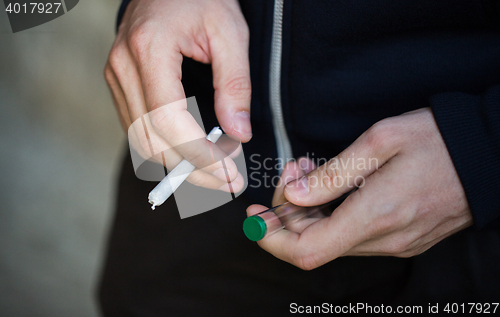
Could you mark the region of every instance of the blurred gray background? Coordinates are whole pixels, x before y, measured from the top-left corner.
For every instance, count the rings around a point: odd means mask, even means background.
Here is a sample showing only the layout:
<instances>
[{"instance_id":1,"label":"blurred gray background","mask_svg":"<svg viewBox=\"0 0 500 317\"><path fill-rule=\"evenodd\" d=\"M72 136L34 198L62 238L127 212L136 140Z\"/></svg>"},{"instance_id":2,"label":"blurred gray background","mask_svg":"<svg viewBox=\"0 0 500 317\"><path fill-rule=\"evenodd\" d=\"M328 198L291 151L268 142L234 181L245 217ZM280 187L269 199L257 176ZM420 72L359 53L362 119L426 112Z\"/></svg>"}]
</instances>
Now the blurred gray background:
<instances>
[{"instance_id":1,"label":"blurred gray background","mask_svg":"<svg viewBox=\"0 0 500 317\"><path fill-rule=\"evenodd\" d=\"M12 34L2 0L0 7L0 106L0 316L98 316L95 298L96 283L103 256L108 227L111 219L117 170L125 144L125 135L121 129L102 74L105 62L114 37L114 23L119 0L83 0L72 10L63 16L36 28Z\"/></svg>"}]
</instances>

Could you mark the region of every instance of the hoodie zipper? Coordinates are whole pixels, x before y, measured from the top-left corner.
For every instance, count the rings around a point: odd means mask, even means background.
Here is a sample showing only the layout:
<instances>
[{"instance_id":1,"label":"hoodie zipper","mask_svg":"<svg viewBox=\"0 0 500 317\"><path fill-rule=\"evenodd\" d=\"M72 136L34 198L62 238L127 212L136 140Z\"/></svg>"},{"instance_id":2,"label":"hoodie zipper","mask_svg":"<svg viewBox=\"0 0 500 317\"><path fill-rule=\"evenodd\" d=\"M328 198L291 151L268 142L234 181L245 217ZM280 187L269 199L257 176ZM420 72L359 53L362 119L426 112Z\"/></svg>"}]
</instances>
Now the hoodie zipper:
<instances>
[{"instance_id":1,"label":"hoodie zipper","mask_svg":"<svg viewBox=\"0 0 500 317\"><path fill-rule=\"evenodd\" d=\"M270 106L272 115L274 132L276 141L279 166L278 171L280 175L285 165L289 160L293 159L291 144L287 134L283 116L281 97L281 71L282 49L282 30L283 12L284 0L275 0L274 8L273 25L270 66Z\"/></svg>"}]
</instances>

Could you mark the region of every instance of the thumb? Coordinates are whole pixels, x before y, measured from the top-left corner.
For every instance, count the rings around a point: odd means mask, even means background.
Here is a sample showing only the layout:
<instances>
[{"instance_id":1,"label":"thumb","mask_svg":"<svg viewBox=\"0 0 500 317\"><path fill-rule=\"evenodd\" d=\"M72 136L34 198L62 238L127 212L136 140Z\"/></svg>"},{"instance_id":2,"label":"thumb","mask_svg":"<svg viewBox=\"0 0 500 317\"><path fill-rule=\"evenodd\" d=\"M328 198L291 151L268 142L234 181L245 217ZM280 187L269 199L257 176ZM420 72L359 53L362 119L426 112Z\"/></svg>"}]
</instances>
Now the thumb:
<instances>
[{"instance_id":1,"label":"thumb","mask_svg":"<svg viewBox=\"0 0 500 317\"><path fill-rule=\"evenodd\" d=\"M308 158L302 157L297 160L297 162L293 161L287 163L284 168L275 189L272 202L273 207L287 202L284 193L284 189L287 183L302 177L307 173L311 171L315 168L314 162Z\"/></svg>"},{"instance_id":2,"label":"thumb","mask_svg":"<svg viewBox=\"0 0 500 317\"><path fill-rule=\"evenodd\" d=\"M252 132L250 120L250 109L251 87L248 52L249 38L248 31L245 23L245 27L231 28L224 28L219 35L211 39L210 43L212 62L213 78L215 93L215 111L218 120L225 133L237 136L243 142L248 142L252 136Z\"/></svg>"},{"instance_id":3,"label":"thumb","mask_svg":"<svg viewBox=\"0 0 500 317\"><path fill-rule=\"evenodd\" d=\"M365 179L399 152L399 142L397 138L393 138L385 129L382 125L376 124L362 135L350 146L338 155L321 166L301 178L287 184L284 193L286 199L295 204L305 206L313 206L323 204L333 200L348 192L353 188L357 186L363 186Z\"/></svg>"}]
</instances>

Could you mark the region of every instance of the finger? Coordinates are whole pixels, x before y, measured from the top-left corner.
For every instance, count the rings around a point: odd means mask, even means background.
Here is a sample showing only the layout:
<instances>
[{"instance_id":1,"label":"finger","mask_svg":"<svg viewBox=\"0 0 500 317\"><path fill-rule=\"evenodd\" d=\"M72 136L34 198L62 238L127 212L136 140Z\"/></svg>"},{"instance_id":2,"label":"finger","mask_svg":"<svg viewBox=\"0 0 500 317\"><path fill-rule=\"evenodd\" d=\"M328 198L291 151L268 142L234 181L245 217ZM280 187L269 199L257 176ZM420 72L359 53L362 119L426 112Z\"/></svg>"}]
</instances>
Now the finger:
<instances>
[{"instance_id":1,"label":"finger","mask_svg":"<svg viewBox=\"0 0 500 317\"><path fill-rule=\"evenodd\" d=\"M167 167L170 171L182 160L182 156L172 148L161 138L157 135L148 123L141 114L146 112L144 103L141 102L137 92L142 92L140 85L134 86L134 82L137 83L138 79L137 72L130 68L126 69L130 75L126 81L124 81L127 88L127 95L130 101L132 114L140 117L130 126L128 135L131 146L138 150L141 155L147 159L151 158ZM218 189L227 184L227 180L221 180L201 170L196 170L188 176L187 181L195 185L213 189ZM203 137L203 142L207 142ZM222 176L226 179L226 175ZM235 186L238 188L241 186Z\"/></svg>"},{"instance_id":2,"label":"finger","mask_svg":"<svg viewBox=\"0 0 500 317\"><path fill-rule=\"evenodd\" d=\"M131 125L131 120L128 111L126 102L123 91L118 81L114 72L108 62L105 67L104 74L107 83L112 95L114 105L118 113L123 130L127 131L129 126Z\"/></svg>"},{"instance_id":3,"label":"finger","mask_svg":"<svg viewBox=\"0 0 500 317\"><path fill-rule=\"evenodd\" d=\"M196 169L189 174L186 180L194 185L212 189L221 189L221 187L231 181L228 179L227 170L219 170L220 174L217 177L207 174L204 170ZM143 150L144 153L140 153L144 158L149 159L153 151L149 149L151 141L147 132L148 129L143 128L142 121L139 119L130 126L128 135L130 146L135 149L140 148L138 149L144 148L142 144L146 143L146 149ZM172 164L172 157L178 153L174 149L170 149L159 153L151 157L171 170L177 165ZM134 131L143 131L142 135ZM210 142L205 139L203 139L204 142ZM139 136L142 140L138 140Z\"/></svg>"},{"instance_id":4,"label":"finger","mask_svg":"<svg viewBox=\"0 0 500 317\"><path fill-rule=\"evenodd\" d=\"M387 127L387 123L376 124L361 136L350 146L336 157L303 177L286 185L285 190L285 195L286 199L297 205L310 206L323 204L339 197L343 194L348 192L353 188L362 184L366 178L374 172L391 158L396 155L399 149L399 140L392 129Z\"/></svg>"},{"instance_id":5,"label":"finger","mask_svg":"<svg viewBox=\"0 0 500 317\"><path fill-rule=\"evenodd\" d=\"M312 160L307 157L300 157L297 161L304 174L307 174L316 169L316 165L313 160Z\"/></svg>"},{"instance_id":6,"label":"finger","mask_svg":"<svg viewBox=\"0 0 500 317\"><path fill-rule=\"evenodd\" d=\"M177 59L166 53L165 57L155 63L154 71L150 70L152 61L148 60L144 65L139 66L139 73L141 77L147 107L149 112L145 117L147 125L169 144L174 147L181 156L195 166L225 181L225 176L217 170L224 168L222 162L212 163L212 153L218 153L217 157L227 157L224 163L231 181L237 177L237 168L233 161L221 150L216 146L212 146L208 141L197 142L195 147L191 142L204 139L206 135L195 119L187 109L187 101L184 97L184 93L180 79L180 65L182 58ZM175 49L171 48L167 51L171 52Z\"/></svg>"},{"instance_id":7,"label":"finger","mask_svg":"<svg viewBox=\"0 0 500 317\"><path fill-rule=\"evenodd\" d=\"M291 231L297 233L301 233L308 227L312 224L324 218L326 218L327 217L321 214L318 214L317 217L307 217L287 224L285 227L286 230Z\"/></svg>"},{"instance_id":8,"label":"finger","mask_svg":"<svg viewBox=\"0 0 500 317\"><path fill-rule=\"evenodd\" d=\"M233 181L225 183L225 184L218 188L219 190L232 193L238 193L242 191L244 187L244 179L240 172L237 176Z\"/></svg>"},{"instance_id":9,"label":"finger","mask_svg":"<svg viewBox=\"0 0 500 317\"><path fill-rule=\"evenodd\" d=\"M191 173L187 179L191 183L195 185L210 189L219 190L230 193L237 193L241 191L244 187L245 182L243 176L239 172L236 178L232 181L224 181L217 179L213 178L212 180L213 176L207 174L201 170L196 170Z\"/></svg>"},{"instance_id":10,"label":"finger","mask_svg":"<svg viewBox=\"0 0 500 317\"><path fill-rule=\"evenodd\" d=\"M279 213L281 222L284 226L286 230L292 231L298 233L302 233L307 227L316 222L322 219L327 217L321 210L321 208L313 207L309 207L293 206L290 208L286 207Z\"/></svg>"},{"instance_id":11,"label":"finger","mask_svg":"<svg viewBox=\"0 0 500 317\"><path fill-rule=\"evenodd\" d=\"M322 219L327 217L319 212L308 215L304 218L297 217L297 221L284 221L286 222L285 226L285 230L288 230L293 232L300 233L306 229L309 225ZM255 215L264 211L268 210L268 208L264 206L260 205L252 205L247 208L247 216L249 217ZM306 212L308 211L303 211Z\"/></svg>"},{"instance_id":12,"label":"finger","mask_svg":"<svg viewBox=\"0 0 500 317\"><path fill-rule=\"evenodd\" d=\"M425 234L416 230L414 217L415 213L411 212L408 202L411 198L399 191L401 181L402 159L397 157L388 162L381 168L367 178L364 186L348 196L348 198L337 208L351 213L352 219L360 220L355 228L349 228L354 238L350 249L346 251L344 255L396 255L405 251L412 242L416 241Z\"/></svg>"},{"instance_id":13,"label":"finger","mask_svg":"<svg viewBox=\"0 0 500 317\"><path fill-rule=\"evenodd\" d=\"M258 242L260 246L277 257L304 269L312 269L347 254L352 249L371 238L375 238L392 230L398 230L394 225L397 221L401 221L400 226L405 227L410 219L393 219L388 211L380 217L380 208L390 209L397 208L398 201L397 194L386 193L381 195L380 188L387 188L397 181L391 168L391 164L389 163L367 178L365 185L349 195L333 212L330 217L324 218L302 228L294 228L297 232L303 231L299 234L290 230L282 230ZM394 204L384 204L384 201L394 202Z\"/></svg>"},{"instance_id":14,"label":"finger","mask_svg":"<svg viewBox=\"0 0 500 317\"><path fill-rule=\"evenodd\" d=\"M238 138L235 137L227 134L223 134L219 139L216 144L225 153L231 158L235 158L239 156L242 152L242 145Z\"/></svg>"},{"instance_id":15,"label":"finger","mask_svg":"<svg viewBox=\"0 0 500 317\"><path fill-rule=\"evenodd\" d=\"M250 206L246 209L247 215L249 217L259 213L268 209L268 208L262 205L255 204Z\"/></svg>"},{"instance_id":16,"label":"finger","mask_svg":"<svg viewBox=\"0 0 500 317\"><path fill-rule=\"evenodd\" d=\"M252 136L252 132L250 120L250 110L251 88L248 50L249 42L248 31L245 25L227 25L223 22L217 24L218 28L212 31L209 39L212 61L213 77L215 93L215 111L219 122L225 132L236 136L243 142L248 142Z\"/></svg>"},{"instance_id":17,"label":"finger","mask_svg":"<svg viewBox=\"0 0 500 317\"><path fill-rule=\"evenodd\" d=\"M230 144L225 144L228 142L221 142L227 148L223 149L218 146L219 142L215 143L215 144L203 137L203 138L190 141L176 146L162 152L167 158L172 150L176 153L182 154L186 160L196 167L219 178L220 180L227 181L227 177L229 176L229 181L233 181L236 178L237 168L231 157L232 152L236 151L239 143L233 142ZM221 135L221 139L225 139L227 138ZM236 148L233 151L229 146ZM225 150L228 150L228 154Z\"/></svg>"},{"instance_id":18,"label":"finger","mask_svg":"<svg viewBox=\"0 0 500 317\"><path fill-rule=\"evenodd\" d=\"M304 171L300 168L298 162L292 161L286 164L282 172L276 187L274 193L272 201L272 207L285 203L287 201L283 193L285 185L290 182L305 175Z\"/></svg>"},{"instance_id":19,"label":"finger","mask_svg":"<svg viewBox=\"0 0 500 317\"><path fill-rule=\"evenodd\" d=\"M202 137L189 143L186 139L176 140L179 145L174 148L172 144L159 135L153 125L154 119L158 119L155 113L160 113L166 106L148 113L145 101L142 87L140 74L136 67L133 59L128 50L121 49L114 52L115 59L121 61L116 63L115 68L117 68L121 78L122 85L124 89L130 115L134 121L129 132L129 137L138 140L139 146L147 156L151 156L171 170L181 162L185 158L193 164L204 170L191 174L186 180L196 185L216 189L220 187L227 182L227 175L229 175L230 180L234 180L237 174L237 170L231 159L225 161L228 173L222 172L223 166L221 162L214 163L212 159L215 151L217 157L223 157L228 156L216 147L212 147L210 142L206 140L204 133L195 121L196 127L202 132ZM190 119L195 120L187 111L185 113ZM184 129L190 129L187 125ZM130 136L131 134L135 135L135 138Z\"/></svg>"},{"instance_id":20,"label":"finger","mask_svg":"<svg viewBox=\"0 0 500 317\"><path fill-rule=\"evenodd\" d=\"M167 168L172 169L183 159L179 154L172 152L172 156L165 160L159 153L164 150L170 148L170 145L163 139L154 133L154 130L148 127L148 122L145 121L143 116L147 113L141 82L135 63L127 47L123 42L117 41L110 52L109 59L109 65L115 74L118 83L122 89L128 114L132 122L128 130L129 139L141 156L147 159L152 157L160 163L164 164Z\"/></svg>"},{"instance_id":21,"label":"finger","mask_svg":"<svg viewBox=\"0 0 500 317\"><path fill-rule=\"evenodd\" d=\"M241 145L239 142L235 143L232 139L229 143L224 143L223 145L229 153L227 153L210 142L209 144L210 149L213 150L211 154L212 166L208 166L203 169L197 169L188 176L187 180L196 185L201 186L206 188L222 190L222 191L236 193L244 189L245 181L240 172L237 172L237 176L231 180L229 173L229 170L224 167L212 174L217 175L217 180L214 176L206 174L206 170L214 169L213 166L217 166L221 161L227 164L229 159L227 155L233 155ZM198 140L195 142L209 142L209 141L204 138L202 140ZM173 148L177 150L181 148L178 152L182 152L182 146ZM218 141L222 141L226 139L224 134ZM187 146L196 146L196 144L187 144ZM161 153L168 155L169 151ZM222 154L215 152L220 151Z\"/></svg>"},{"instance_id":22,"label":"finger","mask_svg":"<svg viewBox=\"0 0 500 317\"><path fill-rule=\"evenodd\" d=\"M223 186L229 184L227 183L229 182L220 180L220 179L208 174L202 170L198 169L196 169L185 179L191 184L209 189L212 189L217 190L222 188Z\"/></svg>"},{"instance_id":23,"label":"finger","mask_svg":"<svg viewBox=\"0 0 500 317\"><path fill-rule=\"evenodd\" d=\"M307 224L304 228L296 227L297 231L303 230L300 234L289 230L281 230L270 236L266 237L258 242L261 247L275 256L300 268L307 270L313 269L341 256L353 247L365 239L362 229L363 225L363 219L355 216L351 209L338 207L330 217L325 218L318 220L311 224Z\"/></svg>"}]
</instances>

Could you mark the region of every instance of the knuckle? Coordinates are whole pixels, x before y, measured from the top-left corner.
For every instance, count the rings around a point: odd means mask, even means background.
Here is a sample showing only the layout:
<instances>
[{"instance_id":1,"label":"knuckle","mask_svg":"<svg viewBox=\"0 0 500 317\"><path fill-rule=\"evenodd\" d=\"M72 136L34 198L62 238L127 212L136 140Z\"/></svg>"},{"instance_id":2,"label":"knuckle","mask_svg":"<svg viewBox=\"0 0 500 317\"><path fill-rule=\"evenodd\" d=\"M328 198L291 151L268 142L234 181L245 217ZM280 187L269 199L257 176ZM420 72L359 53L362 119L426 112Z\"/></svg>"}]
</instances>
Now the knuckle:
<instances>
[{"instance_id":1,"label":"knuckle","mask_svg":"<svg viewBox=\"0 0 500 317\"><path fill-rule=\"evenodd\" d=\"M139 24L141 25L131 27L128 33L127 40L129 47L133 55L140 60L145 59L145 53L147 52L152 41L151 36L150 28L145 24Z\"/></svg>"},{"instance_id":2,"label":"knuckle","mask_svg":"<svg viewBox=\"0 0 500 317\"><path fill-rule=\"evenodd\" d=\"M109 63L107 63L104 68L104 77L106 81L106 82L110 84L114 82L114 75L113 71L110 66Z\"/></svg>"},{"instance_id":3,"label":"knuckle","mask_svg":"<svg viewBox=\"0 0 500 317\"><path fill-rule=\"evenodd\" d=\"M395 207L390 214L386 215L387 218L390 218L390 222L392 226L392 228L397 229L403 229L409 226L414 220L417 213L417 209L411 205L407 206L399 206Z\"/></svg>"},{"instance_id":4,"label":"knuckle","mask_svg":"<svg viewBox=\"0 0 500 317\"><path fill-rule=\"evenodd\" d=\"M379 215L374 217L376 218L371 221L368 227L369 232L373 235L381 235L398 230L401 230L408 227L412 223L414 219L414 212L407 208L394 207L389 205L387 206L385 212L383 209L373 210L372 213L379 213Z\"/></svg>"},{"instance_id":5,"label":"knuckle","mask_svg":"<svg viewBox=\"0 0 500 317\"><path fill-rule=\"evenodd\" d=\"M182 153L185 158L192 164L200 168L204 168L209 166L216 169L218 168L222 168L223 167L221 163L219 162L214 166L210 166L212 163L210 153L204 151L199 149L199 148L191 146L188 146L183 148L184 152Z\"/></svg>"},{"instance_id":6,"label":"knuckle","mask_svg":"<svg viewBox=\"0 0 500 317\"><path fill-rule=\"evenodd\" d=\"M396 220L399 227L402 228L408 227L414 220L416 215L416 211L408 207L398 210L400 211L396 213Z\"/></svg>"},{"instance_id":7,"label":"knuckle","mask_svg":"<svg viewBox=\"0 0 500 317\"><path fill-rule=\"evenodd\" d=\"M405 257L406 255L410 255L410 257L412 253L411 246L413 240L412 239L408 234L404 234L404 235L399 234L388 243L387 243L384 248L384 252L396 256Z\"/></svg>"},{"instance_id":8,"label":"knuckle","mask_svg":"<svg viewBox=\"0 0 500 317\"><path fill-rule=\"evenodd\" d=\"M165 136L170 134L171 130L174 126L175 116L175 111L170 110L168 106L163 106L151 112L150 112L149 116L152 127L155 131Z\"/></svg>"},{"instance_id":9,"label":"knuckle","mask_svg":"<svg viewBox=\"0 0 500 317\"><path fill-rule=\"evenodd\" d=\"M207 174L200 170L196 170L190 174L187 179L190 183L197 186L210 187L217 185L216 180L211 179L213 180L210 181Z\"/></svg>"},{"instance_id":10,"label":"knuckle","mask_svg":"<svg viewBox=\"0 0 500 317\"><path fill-rule=\"evenodd\" d=\"M211 23L212 28L213 26L212 32L220 36L224 36L229 38L233 41L242 42L248 42L250 35L249 28L246 21L244 17L242 16L232 14L228 17L223 15L218 16L219 19L224 18L225 22L220 24L220 20L214 20L215 23Z\"/></svg>"},{"instance_id":11,"label":"knuckle","mask_svg":"<svg viewBox=\"0 0 500 317\"><path fill-rule=\"evenodd\" d=\"M370 149L386 149L393 146L397 140L398 134L398 129L394 122L394 118L388 118L375 123L367 132L367 144Z\"/></svg>"},{"instance_id":12,"label":"knuckle","mask_svg":"<svg viewBox=\"0 0 500 317\"><path fill-rule=\"evenodd\" d=\"M152 156L150 141L146 135L147 134L141 134L137 136L137 142L139 147L140 155L144 157L144 158L148 158Z\"/></svg>"},{"instance_id":13,"label":"knuckle","mask_svg":"<svg viewBox=\"0 0 500 317\"><path fill-rule=\"evenodd\" d=\"M306 255L300 255L292 259L292 264L301 269L305 271L309 271L314 269L318 267L319 266L314 256L309 254L304 254Z\"/></svg>"},{"instance_id":14,"label":"knuckle","mask_svg":"<svg viewBox=\"0 0 500 317\"><path fill-rule=\"evenodd\" d=\"M251 85L250 78L247 76L237 76L229 81L226 86L226 91L228 95L234 98L243 99L249 98L251 95Z\"/></svg>"},{"instance_id":15,"label":"knuckle","mask_svg":"<svg viewBox=\"0 0 500 317\"><path fill-rule=\"evenodd\" d=\"M241 41L248 42L250 37L249 27L248 27L247 23L243 20L244 21L237 22L238 27L236 29L236 35Z\"/></svg>"},{"instance_id":16,"label":"knuckle","mask_svg":"<svg viewBox=\"0 0 500 317\"><path fill-rule=\"evenodd\" d=\"M120 45L114 45L111 50L109 54L108 61L110 66L113 70L117 70L121 68L124 61L123 54L123 47Z\"/></svg>"},{"instance_id":17,"label":"knuckle","mask_svg":"<svg viewBox=\"0 0 500 317\"><path fill-rule=\"evenodd\" d=\"M394 231L397 226L398 223L395 217L391 214L388 215L380 216L375 219L368 224L368 228L367 228L370 236L381 236L393 231Z\"/></svg>"}]
</instances>

